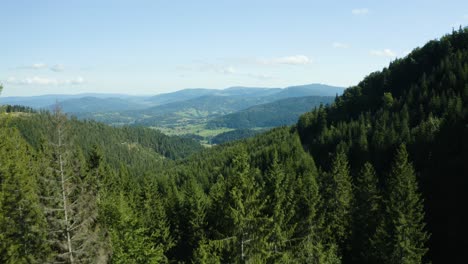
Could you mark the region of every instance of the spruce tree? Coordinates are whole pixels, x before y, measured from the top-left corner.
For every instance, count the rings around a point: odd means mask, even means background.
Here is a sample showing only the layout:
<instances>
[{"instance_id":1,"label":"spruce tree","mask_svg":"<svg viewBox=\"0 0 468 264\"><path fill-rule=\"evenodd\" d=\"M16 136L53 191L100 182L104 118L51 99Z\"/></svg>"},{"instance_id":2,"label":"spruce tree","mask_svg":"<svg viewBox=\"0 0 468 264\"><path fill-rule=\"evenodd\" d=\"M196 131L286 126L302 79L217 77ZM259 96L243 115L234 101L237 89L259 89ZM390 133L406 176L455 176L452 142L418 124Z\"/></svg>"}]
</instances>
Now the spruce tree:
<instances>
[{"instance_id":1,"label":"spruce tree","mask_svg":"<svg viewBox=\"0 0 468 264\"><path fill-rule=\"evenodd\" d=\"M293 198L294 193L290 178L286 175L278 162L277 152L275 151L273 156L273 160L270 168L267 174L267 181L264 189L267 191L268 202L267 207L268 212L271 219L271 223L268 228L269 230L269 238L270 250L272 253L269 261L279 260L286 257L287 253L286 248L286 242L291 239L294 234L296 224L292 222L295 214L295 208Z\"/></svg>"},{"instance_id":2,"label":"spruce tree","mask_svg":"<svg viewBox=\"0 0 468 264\"><path fill-rule=\"evenodd\" d=\"M412 263L422 263L423 258L427 251L426 244L429 236L425 229L423 201L418 189L417 181L412 164L408 160L408 155L405 145L401 145L397 150L387 185L388 191L385 203L385 216L378 228L375 238L373 241L376 254L382 263L403 263L407 264Z\"/></svg>"},{"instance_id":3,"label":"spruce tree","mask_svg":"<svg viewBox=\"0 0 468 264\"><path fill-rule=\"evenodd\" d=\"M189 259L193 258L197 248L201 247L200 243L205 240L206 218L206 212L208 205L208 200L205 194L199 185L193 179L189 179L183 187L184 198L182 202L182 208L180 218L182 223L180 233L181 231L181 242L186 250L182 250L188 255L186 257Z\"/></svg>"},{"instance_id":4,"label":"spruce tree","mask_svg":"<svg viewBox=\"0 0 468 264\"><path fill-rule=\"evenodd\" d=\"M330 240L339 244L343 244L350 235L351 213L353 199L352 182L349 172L349 167L347 157L344 151L340 150L336 153L332 163L331 171L327 173L323 176L322 189L322 212L324 216L325 232L326 235Z\"/></svg>"},{"instance_id":5,"label":"spruce tree","mask_svg":"<svg viewBox=\"0 0 468 264\"><path fill-rule=\"evenodd\" d=\"M103 214L107 216L105 224L109 231L112 247L112 254L110 259L112 263L130 264L145 263L168 263L164 254L162 245L154 246L152 237L148 236L149 229L145 227L139 222L139 218L134 209L129 201L128 196L122 190L120 192L111 196L106 198L102 205Z\"/></svg>"},{"instance_id":6,"label":"spruce tree","mask_svg":"<svg viewBox=\"0 0 468 264\"><path fill-rule=\"evenodd\" d=\"M371 163L365 163L359 174L356 177L354 193L355 193L355 200L353 212L352 256L355 263L374 263L375 259L372 259L373 250L371 246L371 241L375 234L379 219L382 214L381 207L382 200L381 193L378 187L378 179L375 171Z\"/></svg>"},{"instance_id":7,"label":"spruce tree","mask_svg":"<svg viewBox=\"0 0 468 264\"><path fill-rule=\"evenodd\" d=\"M164 254L175 245L169 229L169 223L164 205L164 199L158 191L158 187L154 180L149 178L149 175L145 175L144 182L144 195L145 199L142 201L143 205L143 209L139 218L142 219L143 225L147 231L146 235L150 240L153 247L158 249L161 248ZM166 259L163 261L167 262L169 260Z\"/></svg>"},{"instance_id":8,"label":"spruce tree","mask_svg":"<svg viewBox=\"0 0 468 264\"><path fill-rule=\"evenodd\" d=\"M261 189L255 179L258 172L250 167L247 153L243 148L233 160L233 171L228 180L228 197L229 217L232 224L232 235L236 236L237 243L233 252L233 256L237 263L242 263L251 259L256 259L260 257L266 256L267 252L266 232L265 227L268 220L261 216L265 202L260 199Z\"/></svg>"},{"instance_id":9,"label":"spruce tree","mask_svg":"<svg viewBox=\"0 0 468 264\"><path fill-rule=\"evenodd\" d=\"M320 264L324 263L329 264L341 264L341 259L337 244L328 242L324 243L320 236L314 235L309 235L304 239L300 242L298 249L295 253L294 263L301 263Z\"/></svg>"},{"instance_id":10,"label":"spruce tree","mask_svg":"<svg viewBox=\"0 0 468 264\"><path fill-rule=\"evenodd\" d=\"M4 128L0 128L0 238L0 263L42 263L46 261L50 250L47 243L43 243L46 239L46 233L45 218L41 210L38 193L36 164L34 160L30 149L15 129Z\"/></svg>"}]
</instances>

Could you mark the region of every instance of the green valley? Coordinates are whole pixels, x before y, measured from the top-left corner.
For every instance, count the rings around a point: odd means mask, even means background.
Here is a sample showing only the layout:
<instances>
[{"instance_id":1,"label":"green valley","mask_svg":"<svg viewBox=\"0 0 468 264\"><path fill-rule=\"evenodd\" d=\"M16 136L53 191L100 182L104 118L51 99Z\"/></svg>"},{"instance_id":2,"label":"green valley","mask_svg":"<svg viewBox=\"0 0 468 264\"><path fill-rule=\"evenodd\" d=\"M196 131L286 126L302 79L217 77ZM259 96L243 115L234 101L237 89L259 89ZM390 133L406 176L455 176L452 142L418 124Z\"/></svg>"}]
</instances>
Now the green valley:
<instances>
[{"instance_id":1,"label":"green valley","mask_svg":"<svg viewBox=\"0 0 468 264\"><path fill-rule=\"evenodd\" d=\"M265 129L283 125L290 125L296 122L299 115L320 105L331 103L335 96L343 92L343 88L319 84L302 85L282 89L278 88L232 87L223 90L209 89L187 89L171 93L153 96L139 97L124 95L98 95L70 96L56 95L20 98L0 98L0 102L21 104L39 109L53 109L55 104L54 97L62 107L63 111L80 119L93 120L116 126L122 126L126 125L150 127L171 135L195 135L200 136L200 142L205 144L210 143L212 138L221 133L241 128ZM255 117L240 122L244 115L255 111ZM229 124L220 122L224 117L231 120ZM232 115L239 115L238 121L232 119ZM248 125L241 123L248 121Z\"/></svg>"}]
</instances>

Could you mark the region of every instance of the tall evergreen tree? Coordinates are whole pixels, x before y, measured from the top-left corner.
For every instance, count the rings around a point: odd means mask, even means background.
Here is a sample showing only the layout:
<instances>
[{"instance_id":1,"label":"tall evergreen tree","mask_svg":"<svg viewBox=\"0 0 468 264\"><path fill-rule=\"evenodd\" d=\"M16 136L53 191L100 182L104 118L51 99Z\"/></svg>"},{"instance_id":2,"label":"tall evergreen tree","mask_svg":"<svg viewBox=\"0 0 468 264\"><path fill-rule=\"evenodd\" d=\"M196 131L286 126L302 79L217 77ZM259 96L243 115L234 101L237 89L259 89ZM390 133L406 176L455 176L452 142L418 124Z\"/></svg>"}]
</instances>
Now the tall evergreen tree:
<instances>
[{"instance_id":1,"label":"tall evergreen tree","mask_svg":"<svg viewBox=\"0 0 468 264\"><path fill-rule=\"evenodd\" d=\"M37 173L35 161L32 158L31 151L19 134L15 129L4 128L0 128L0 238L0 263L42 263L46 261L50 250L47 243L44 243L46 237L45 218L40 208L37 183Z\"/></svg>"},{"instance_id":2,"label":"tall evergreen tree","mask_svg":"<svg viewBox=\"0 0 468 264\"><path fill-rule=\"evenodd\" d=\"M143 207L140 218L142 219L143 225L146 228L147 232L146 236L149 237L153 247L156 248L161 248L164 254L175 245L170 233L169 224L167 217L163 198L158 191L157 183L148 175L145 175L144 182L143 181L144 194ZM167 257L163 261L168 262Z\"/></svg>"},{"instance_id":3,"label":"tall evergreen tree","mask_svg":"<svg viewBox=\"0 0 468 264\"><path fill-rule=\"evenodd\" d=\"M265 202L260 199L261 189L255 179L258 172L250 167L248 156L244 148L233 158L233 171L228 180L228 204L230 213L229 216L232 222L232 233L236 238L238 242L234 251L234 255L236 258L236 262L241 263L250 259L256 259L267 255L267 249L266 232L265 227L268 220L261 215Z\"/></svg>"},{"instance_id":4,"label":"tall evergreen tree","mask_svg":"<svg viewBox=\"0 0 468 264\"><path fill-rule=\"evenodd\" d=\"M417 181L412 165L408 160L408 155L405 145L401 145L397 150L387 185L388 191L385 203L385 216L378 229L374 242L377 255L382 263L403 263L407 264L412 263L422 263L423 258L428 250L426 244L429 236L425 229L423 201L419 192Z\"/></svg>"},{"instance_id":5,"label":"tall evergreen tree","mask_svg":"<svg viewBox=\"0 0 468 264\"><path fill-rule=\"evenodd\" d=\"M331 171L324 174L322 181L322 207L325 223L325 231L326 237L331 238L335 243L343 244L345 240L349 238L350 234L351 212L353 199L352 182L349 172L349 167L347 157L344 151L338 150L332 162Z\"/></svg>"},{"instance_id":6,"label":"tall evergreen tree","mask_svg":"<svg viewBox=\"0 0 468 264\"><path fill-rule=\"evenodd\" d=\"M141 224L138 217L127 196L123 191L122 191L105 198L101 208L106 216L105 223L108 228L112 245L112 254L110 259L112 263L130 264L145 263L166 263L167 260L164 254L162 245L154 245L152 236L148 236L149 229Z\"/></svg>"},{"instance_id":7,"label":"tall evergreen tree","mask_svg":"<svg viewBox=\"0 0 468 264\"><path fill-rule=\"evenodd\" d=\"M271 224L269 227L269 241L271 245L269 250L273 252L270 261L287 257L285 249L286 243L293 236L295 229L295 225L292 221L295 214L295 208L293 202L293 196L294 194L290 183L291 179L286 176L278 161L277 153L275 151L270 169L267 174L267 182L265 188L269 195L268 209L271 220Z\"/></svg>"},{"instance_id":8,"label":"tall evergreen tree","mask_svg":"<svg viewBox=\"0 0 468 264\"><path fill-rule=\"evenodd\" d=\"M365 163L362 169L356 178L354 191L355 195L355 201L353 211L352 255L354 263L375 263L376 260L372 258L373 252L371 245L371 241L375 234L377 226L382 214L381 208L382 198L379 188L377 175L373 167L370 163Z\"/></svg>"},{"instance_id":9,"label":"tall evergreen tree","mask_svg":"<svg viewBox=\"0 0 468 264\"><path fill-rule=\"evenodd\" d=\"M181 243L187 259L192 259L195 253L205 239L206 221L206 212L208 205L208 200L205 194L199 185L193 179L189 179L182 188L183 194L183 198L181 211L181 215L179 220L181 223L180 230L181 234Z\"/></svg>"}]
</instances>

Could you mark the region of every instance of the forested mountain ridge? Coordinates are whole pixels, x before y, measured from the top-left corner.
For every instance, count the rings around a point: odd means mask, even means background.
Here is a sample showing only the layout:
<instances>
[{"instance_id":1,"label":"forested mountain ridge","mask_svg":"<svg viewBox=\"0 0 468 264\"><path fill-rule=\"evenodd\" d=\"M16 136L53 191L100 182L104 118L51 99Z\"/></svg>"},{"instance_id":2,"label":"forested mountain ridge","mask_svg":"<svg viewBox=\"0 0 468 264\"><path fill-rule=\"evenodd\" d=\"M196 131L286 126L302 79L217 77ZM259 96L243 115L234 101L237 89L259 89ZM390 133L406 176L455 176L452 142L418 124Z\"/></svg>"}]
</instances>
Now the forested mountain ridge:
<instances>
[{"instance_id":1,"label":"forested mountain ridge","mask_svg":"<svg viewBox=\"0 0 468 264\"><path fill-rule=\"evenodd\" d=\"M467 231L463 209L466 204L468 145L468 29L461 29L412 51L406 58L394 60L389 67L371 74L355 87L350 88L331 105L319 107L301 116L296 126L277 128L249 139L206 149L185 159L157 165L142 172L123 164L118 168L105 161L105 155L93 148L81 155L80 138L73 147L60 144L61 115L50 116L54 129L47 130L49 137L37 146L32 139L36 132L27 120L36 114L23 113L17 117L2 118L0 148L0 238L8 243L0 244L0 262L20 263L53 261L99 263L371 263L464 263ZM74 205L69 211L72 221L63 221L63 215L47 210L69 202ZM44 187L44 183L60 178L60 171L70 178L69 185ZM55 204L49 204L57 192L64 189L68 195ZM64 170L59 168L61 153L66 159ZM74 220L78 221L88 228L74 228ZM60 236L55 235L57 223L61 223ZM67 234L74 238L69 244L65 243ZM89 134L99 134L104 125ZM30 131L31 137L18 131ZM91 238L84 244L83 237Z\"/></svg>"},{"instance_id":2,"label":"forested mountain ridge","mask_svg":"<svg viewBox=\"0 0 468 264\"><path fill-rule=\"evenodd\" d=\"M461 29L438 40L431 41L421 48L416 49L404 58L396 60L380 72L372 73L356 86L348 89L329 107L320 108L301 117L297 127L304 145L321 168L330 168L329 153L333 152L337 145L348 153L351 170L355 173L367 162L372 162L379 176L381 185L386 186L392 184L387 179L394 148L402 143L406 144L423 194L426 216L427 228L432 234L428 245L430 250L427 257L435 263L456 262L462 259L456 252L466 247L467 219L456 209L465 206L468 199L466 194L468 169L468 126L468 29Z\"/></svg>"},{"instance_id":3,"label":"forested mountain ridge","mask_svg":"<svg viewBox=\"0 0 468 264\"><path fill-rule=\"evenodd\" d=\"M75 118L70 118L66 124L69 135L78 145L84 153L88 153L97 145L104 154L104 160L116 168L122 163L133 168L135 170L144 171L154 166L159 167L161 162L166 159L173 160L185 158L192 154L202 150L202 146L193 140L171 136L167 136L156 130L140 127L126 127L115 128L93 121L80 121ZM14 107L9 112L11 116L7 114L1 117L10 127L16 127L26 141L34 148L39 149L41 145L50 135L52 127L52 115L48 112L42 112L24 115L24 111L34 111L31 109L18 107Z\"/></svg>"},{"instance_id":4,"label":"forested mountain ridge","mask_svg":"<svg viewBox=\"0 0 468 264\"><path fill-rule=\"evenodd\" d=\"M306 97L296 97L284 99L265 104L257 105L236 112L212 119L207 123L207 127L225 127L239 129L262 127L275 127L287 125L291 125L296 123L300 115L317 107L321 104L325 105L333 102L335 97L327 96L308 96Z\"/></svg>"}]
</instances>

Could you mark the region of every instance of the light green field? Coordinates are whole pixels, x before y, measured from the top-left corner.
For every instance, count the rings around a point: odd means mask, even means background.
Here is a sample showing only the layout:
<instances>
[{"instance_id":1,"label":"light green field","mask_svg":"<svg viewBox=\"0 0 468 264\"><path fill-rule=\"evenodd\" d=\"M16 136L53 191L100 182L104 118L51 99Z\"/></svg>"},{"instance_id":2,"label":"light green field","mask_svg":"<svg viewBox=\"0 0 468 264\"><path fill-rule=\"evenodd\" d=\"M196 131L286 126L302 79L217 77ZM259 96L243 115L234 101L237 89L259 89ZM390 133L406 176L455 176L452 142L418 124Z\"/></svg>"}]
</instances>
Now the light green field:
<instances>
[{"instance_id":1,"label":"light green field","mask_svg":"<svg viewBox=\"0 0 468 264\"><path fill-rule=\"evenodd\" d=\"M160 130L163 133L169 135L176 135L181 136L179 135L193 134L198 135L204 137L212 137L222 133L234 130L234 129L229 128L207 129L206 129L204 124L197 124L195 125L177 126L172 128L166 127L151 127L151 128Z\"/></svg>"},{"instance_id":2,"label":"light green field","mask_svg":"<svg viewBox=\"0 0 468 264\"><path fill-rule=\"evenodd\" d=\"M151 128L160 130L163 134L170 135L181 136L190 134L195 135L199 136L204 138L198 141L204 146L208 148L212 146L210 142L211 139L219 134L230 131L235 129L228 128L206 129L205 124L195 124L193 125L178 126L170 127L151 127Z\"/></svg>"}]
</instances>

